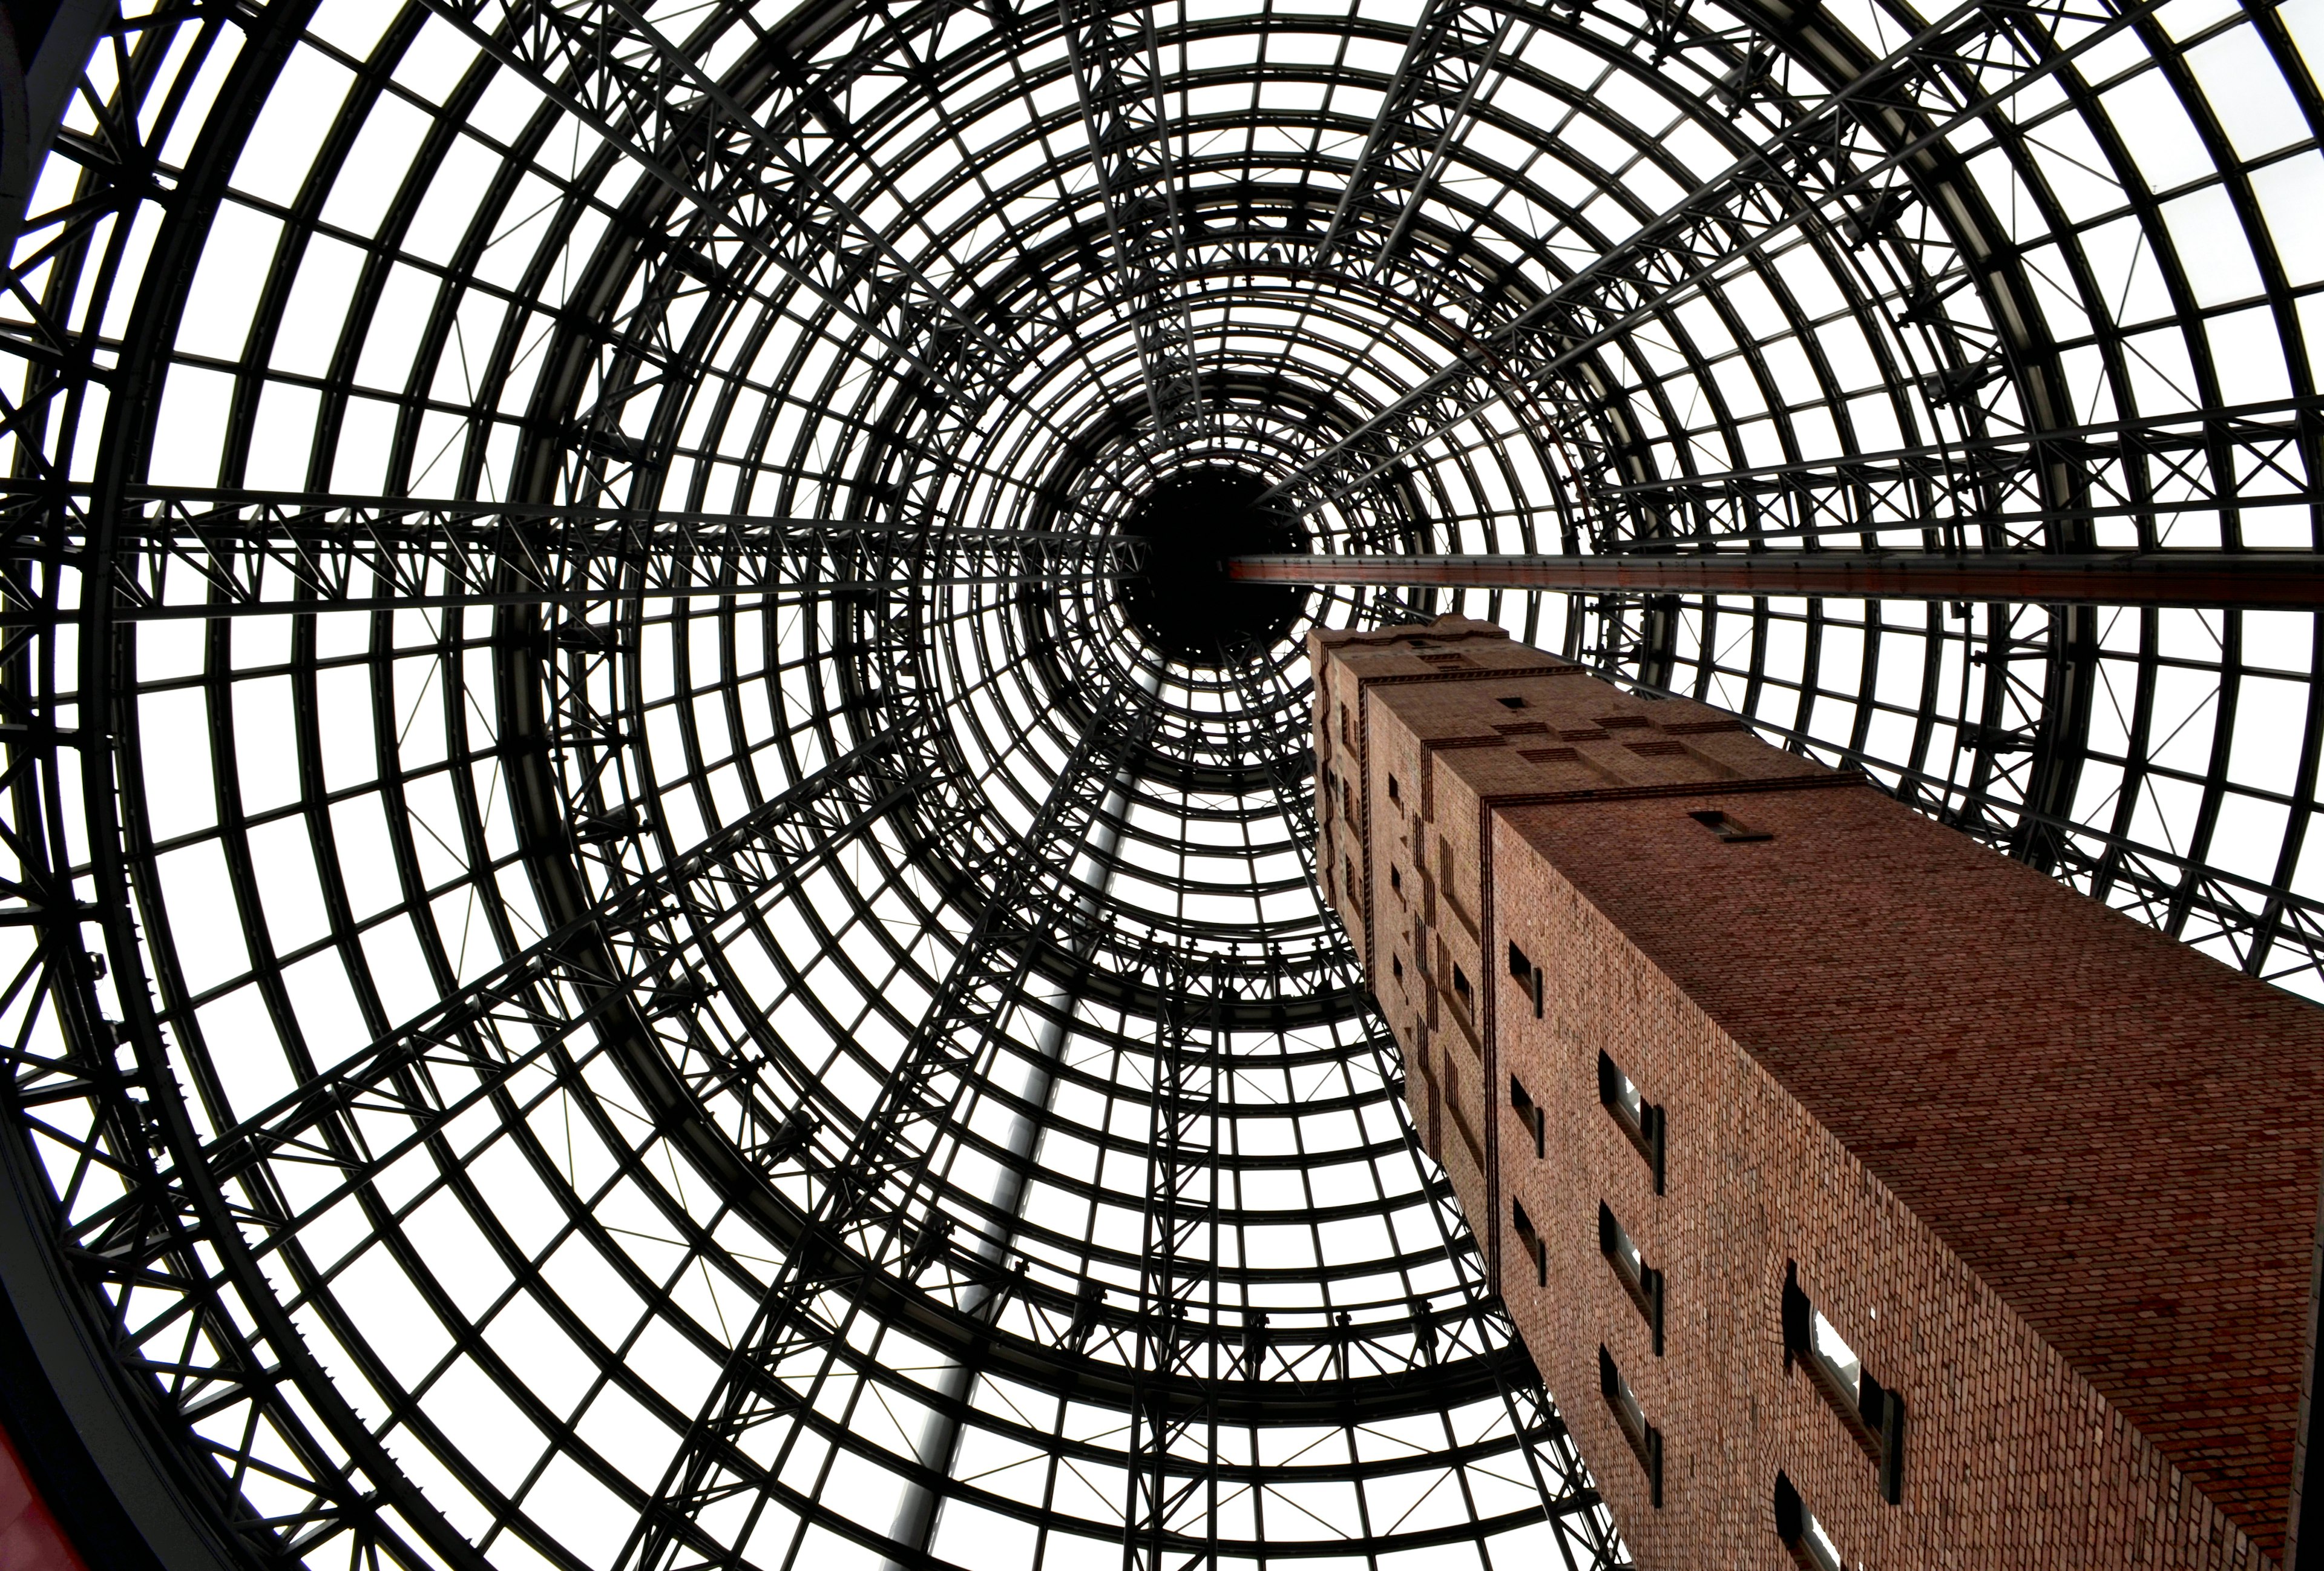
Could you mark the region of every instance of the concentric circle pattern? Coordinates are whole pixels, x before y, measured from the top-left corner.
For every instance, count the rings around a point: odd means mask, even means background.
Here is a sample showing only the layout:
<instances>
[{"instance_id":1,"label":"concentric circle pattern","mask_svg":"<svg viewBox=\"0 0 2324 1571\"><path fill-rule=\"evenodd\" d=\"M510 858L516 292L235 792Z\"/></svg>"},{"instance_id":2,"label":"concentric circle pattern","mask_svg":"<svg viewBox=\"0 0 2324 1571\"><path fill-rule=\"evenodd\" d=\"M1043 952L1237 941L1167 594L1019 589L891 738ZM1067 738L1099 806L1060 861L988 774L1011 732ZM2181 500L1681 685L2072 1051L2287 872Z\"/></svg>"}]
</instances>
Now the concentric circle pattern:
<instances>
[{"instance_id":1,"label":"concentric circle pattern","mask_svg":"<svg viewBox=\"0 0 2324 1571\"><path fill-rule=\"evenodd\" d=\"M2319 424L2310 348L2324 251L2313 1L1969 5L1938 16L1886 4L1042 3L134 4L94 58L15 254L6 316L7 575L12 1110L55 1215L56 1257L181 1487L254 1566L1617 1566L1625 1556L1402 1108L1399 1066L1311 874L1305 632L1462 608L1642 688L1698 696L2236 964L2312 994L2323 944L2311 615L2007 604L1225 587L1222 554L2314 548Z\"/></svg>"}]
</instances>

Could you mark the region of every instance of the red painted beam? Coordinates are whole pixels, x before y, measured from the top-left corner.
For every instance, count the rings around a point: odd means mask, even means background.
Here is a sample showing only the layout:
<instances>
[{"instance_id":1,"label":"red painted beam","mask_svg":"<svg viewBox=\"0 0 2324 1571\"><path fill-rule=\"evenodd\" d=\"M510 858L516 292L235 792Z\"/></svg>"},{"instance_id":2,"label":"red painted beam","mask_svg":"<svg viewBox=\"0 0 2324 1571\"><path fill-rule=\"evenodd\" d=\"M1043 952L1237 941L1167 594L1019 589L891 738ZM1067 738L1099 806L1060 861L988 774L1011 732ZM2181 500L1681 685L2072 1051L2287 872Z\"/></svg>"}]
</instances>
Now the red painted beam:
<instances>
[{"instance_id":1,"label":"red painted beam","mask_svg":"<svg viewBox=\"0 0 2324 1571\"><path fill-rule=\"evenodd\" d=\"M2190 550L2083 555L1789 552L1561 556L1493 555L1367 556L1252 555L1229 559L1229 575L1235 579L1292 584L1425 585L1498 589L1914 599L1974 602L2083 603L2140 606L2324 609L2324 553Z\"/></svg>"},{"instance_id":2,"label":"red painted beam","mask_svg":"<svg viewBox=\"0 0 2324 1571\"><path fill-rule=\"evenodd\" d=\"M70 1542L23 1466L13 1437L0 1427L0 1566L11 1571L88 1571Z\"/></svg>"}]
</instances>

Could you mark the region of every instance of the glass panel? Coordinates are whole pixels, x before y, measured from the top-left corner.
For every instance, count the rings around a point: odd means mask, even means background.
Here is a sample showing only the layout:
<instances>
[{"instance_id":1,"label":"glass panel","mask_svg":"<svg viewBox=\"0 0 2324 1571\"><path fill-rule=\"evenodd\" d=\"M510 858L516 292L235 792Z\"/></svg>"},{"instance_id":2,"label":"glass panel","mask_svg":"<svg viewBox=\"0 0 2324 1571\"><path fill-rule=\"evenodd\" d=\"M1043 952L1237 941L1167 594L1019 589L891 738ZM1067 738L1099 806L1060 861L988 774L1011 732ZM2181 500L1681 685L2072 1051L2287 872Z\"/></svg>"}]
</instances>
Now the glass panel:
<instances>
[{"instance_id":1,"label":"glass panel","mask_svg":"<svg viewBox=\"0 0 2324 1571\"><path fill-rule=\"evenodd\" d=\"M1860 1395L1862 1368L1860 1361L1820 1310L1812 1313L1812 1349L1851 1399Z\"/></svg>"}]
</instances>

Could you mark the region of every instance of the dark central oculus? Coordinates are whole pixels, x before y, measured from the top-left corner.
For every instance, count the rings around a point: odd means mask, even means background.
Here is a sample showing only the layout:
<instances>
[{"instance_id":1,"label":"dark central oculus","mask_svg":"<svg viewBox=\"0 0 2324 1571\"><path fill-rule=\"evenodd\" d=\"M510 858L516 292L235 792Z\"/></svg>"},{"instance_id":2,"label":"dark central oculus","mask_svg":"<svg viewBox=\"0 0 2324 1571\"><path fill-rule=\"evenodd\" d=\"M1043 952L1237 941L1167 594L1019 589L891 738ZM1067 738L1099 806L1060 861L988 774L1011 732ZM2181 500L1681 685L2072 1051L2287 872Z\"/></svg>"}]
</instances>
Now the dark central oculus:
<instances>
[{"instance_id":1,"label":"dark central oculus","mask_svg":"<svg viewBox=\"0 0 2324 1571\"><path fill-rule=\"evenodd\" d=\"M1305 531L1296 520L1256 504L1268 487L1264 478L1239 467L1216 465L1180 471L1157 482L1135 506L1123 532L1146 542L1148 562L1142 573L1123 580L1120 594L1125 613L1159 653L1191 665L1215 666L1247 658L1246 640L1266 649L1286 634L1307 594L1303 587L1240 582L1227 578L1226 559L1238 555L1305 551Z\"/></svg>"}]
</instances>

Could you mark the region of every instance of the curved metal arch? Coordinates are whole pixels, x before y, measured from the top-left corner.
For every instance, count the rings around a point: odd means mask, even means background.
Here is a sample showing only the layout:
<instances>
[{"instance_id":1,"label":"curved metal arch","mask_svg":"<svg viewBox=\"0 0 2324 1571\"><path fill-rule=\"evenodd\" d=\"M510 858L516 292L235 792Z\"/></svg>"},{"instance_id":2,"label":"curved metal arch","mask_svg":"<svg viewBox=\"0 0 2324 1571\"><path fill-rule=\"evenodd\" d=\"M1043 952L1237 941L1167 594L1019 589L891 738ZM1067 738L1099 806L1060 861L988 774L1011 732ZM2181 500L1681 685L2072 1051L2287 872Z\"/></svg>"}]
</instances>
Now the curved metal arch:
<instances>
[{"instance_id":1,"label":"curved metal arch","mask_svg":"<svg viewBox=\"0 0 2324 1571\"><path fill-rule=\"evenodd\" d=\"M1151 471L1166 447L1111 425L1140 324L1109 310L1086 192L986 178L1015 146L1081 152L1054 108L998 125L1056 62L1011 70L1050 19L921 5L874 16L845 5L749 35L717 91L645 106L584 161L549 169L553 96L479 141L462 125L508 70L468 62L428 87L438 33L401 13L370 54L318 38L253 37L339 60L359 97L429 120L369 234L323 221L360 145L355 107L322 137L327 151L287 204L227 188L268 74L248 50L199 134L183 72L215 51L217 18L170 10L122 25L118 128L76 131L87 210L48 216L47 316L0 347L30 368L0 430L16 439L14 516L46 504L43 475L93 471L86 562L122 561L142 444L178 430L162 383L184 368L229 374L228 484L281 459L277 389L316 398L304 478L318 485L370 408L391 411L382 454L397 485L436 458L460 494L523 497L571 526L591 509L761 509L853 526L789 579L622 573L543 580L514 559L485 587L456 553L359 553L344 583L295 565L290 541L138 565L125 598L79 597L60 552L10 563L16 824L145 902L106 915L112 976L83 969L83 894L23 864L23 921L49 935L0 1004L29 1049L11 1060L47 1171L125 1175L124 1196L62 1187L66 1250L90 1258L93 1320L155 1349L186 1326L217 1326L217 1350L124 1376L175 1446L198 1426L268 1553L490 1559L495 1534L564 1556L545 1473L502 1479L439 1416L462 1370L516 1391L543 1468L576 1466L634 1511L654 1492L587 1415L555 1408L505 1342L520 1311L577 1350L599 1387L689 1424L700 1410L669 1397L647 1332L716 1360L734 1345L718 1313L794 1256L812 1174L862 1130L865 1078L973 949L1029 808L1102 710L1102 695L1141 679L1170 718L1164 749L1114 783L1084 780L1092 855L1049 861L1050 905L1091 913L1000 995L1003 1027L974 1096L921 1150L929 1196L847 1265L865 1345L825 1339L816 1389L844 1393L795 1444L832 1446L941 1509L888 1534L838 1508L827 1462L779 1502L912 1564L942 1557L949 1522L1016 1523L1085 1547L1106 1510L1125 1543L1324 1552L1327 1540L1236 1529L1218 1514L1265 1477L1233 1448L1310 1396L1441 1426L1441 1439L1383 1468L1352 1457L1302 1474L1368 1514L1384 1480L1439 1477L1462 1504L1398 1543L1487 1543L1517 1520L1490 1503L1478 1466L1524 1456L1559 1544L1605 1564L1618 1548L1536 1388L1529 1393L1438 1183L1408 1163L1393 1067L1328 929L1299 903L1301 701L1282 650L1216 674L1175 673L1128 640L1091 575L1044 558L1053 608L1030 611L963 530L1021 531L1046 476ZM2025 122L1987 116L1908 171L1976 221L1958 233L1845 212L1807 221L1791 254L1812 277L1720 291L1616 336L1535 411L1415 449L1387 494L1351 497L1344 538L1452 550L1662 549L1680 527L1757 550L1886 544L1975 520L2055 532L2154 518L2192 494L2228 535L2314 504L2305 366L2286 441L2224 418L2227 363L2199 354L2199 419L2066 458L2067 477L1987 472L1975 454L2015 449L2010 405L1942 414L1919 367L1963 370L2038 296L1976 154L1998 149L2085 305L2102 293L2101 219L2051 189L2043 125L2105 132L2105 85L2056 70L2065 91ZM2312 694L2281 781L2255 783L2248 719L2311 670L2257 613L2218 621L2208 656L2149 615L2124 627L2024 606L1946 610L1704 599L1459 599L1635 679L1735 704L1798 745L1861 761L1936 812L2255 967L2323 950L2294 823L2273 843L2270 877L2238 873L2219 827L2254 807L2311 811L2319 744ZM1329 67L1198 58L1266 23L1232 14L1179 28L1190 83L1248 87L1247 108L1213 103L1171 125L1187 251L1178 283L1223 303L1192 324L1223 393L1218 448L1274 462L1344 437L1413 379L1368 383L1364 345L1426 369L1459 351L1424 319L1440 296L1505 322L1572 272L1545 212L1605 247L1525 148L1575 152L1496 93L1565 92L1536 34L1582 45L1615 88L1661 67L1674 120L1746 143L1872 53L1828 19L1728 8L1508 12L1517 18L1462 111L1471 194L1425 171L1370 291L1268 255L1366 175L1357 93L1388 78L1346 59ZM912 717L917 798L835 789L745 881L721 873L689 904L568 941L496 1013L441 1019L410 1061L383 1062L359 1090L313 986L327 966L365 1035L578 914L659 885L702 842ZM1314 1263L1260 1268L1243 1253L1198 1262L1224 1294L1175 1329L1111 1306L1069 1340L1084 1283L1139 1279L1140 1252L1102 1230L1109 1209L1182 1168L1226 1187L1204 1204L1237 1244L1300 1215ZM283 224L240 353L194 353L171 326L205 249L199 208ZM2246 24L2129 29L2194 119L2246 228L2266 218L2254 169L2200 99L2195 48ZM860 237L876 265L844 273L807 231L736 236L729 210L686 226L671 187L695 182L715 208L770 158L812 201L747 203ZM647 1307L603 1338L511 1199L502 1151L549 1197L562 1247L604 1261ZM334 323L323 374L277 357L309 254L352 246L364 316ZM1630 171L1696 179L1679 144L1600 93L1600 131L1629 151L1575 160L1632 218L1655 209ZM1970 393L2136 379L2131 328L2107 317ZM1197 1382L1156 1409L1138 1361L1246 1356L1263 1302L1290 1360L1249 1396ZM1010 1492L960 1459L1005 1436L1050 1482L1097 1464L1148 1480L1113 1507ZM412 1374L366 1313L363 1260L390 1261L449 1350ZM644 80L697 83L693 60L745 37L743 6L663 42L606 6ZM238 1076L278 1049L306 1108L297 1142L252 1147ZM437 1206L489 1234L500 1296L481 1307L431 1265ZM492 172L456 237L422 240L434 159L482 146ZM2169 273L2165 327L2201 305L2162 204L2176 193L2131 182L2125 220L2156 237ZM53 673L66 628L119 681L105 727L39 729L96 689ZM336 1167L371 1252L337 1253L296 1160ZM1275 1145L1173 1162L1157 1107ZM1860 393L1931 453L1868 479ZM548 203L521 267L486 262L512 192ZM1231 1025L1231 1053L1157 1058L1154 1021ZM179 812L158 770L188 734L215 812ZM881 1403L919 1403L950 1425L941 1466L927 1466ZM1960 247L2003 252L2013 273L1930 305ZM392 388L363 382L378 322L409 323L414 348ZM1456 1371L1424 1378L1421 1328L1452 1314L1471 1328ZM2255 234L2279 339L2296 343L2299 284ZM337 1460L384 1402L419 1451ZM220 1269L196 1229L230 1214L270 1240ZM445 1461L472 1533L425 1505L405 1472ZM2216 688L2199 757L2179 758L2182 676ZM277 906L285 843L310 859L319 917ZM537 1121L561 1108L604 1156L586 1179ZM173 136L206 151L160 182L116 184ZM1146 1415L1144 1439L1093 1438L1072 1404ZM1044 516L1095 539L1112 504L1094 487ZM858 542L865 525L949 516L901 553ZM264 1260L300 1262L253 1343L236 1295L276 1295ZM973 414L971 367L1040 366ZM1202 1460L1147 1470L1155 1437L1200 1433ZM1150 1090L1157 1064L1231 1088L1176 1100ZM2067 774L2086 754L2126 783L2094 805ZM1331 619L1393 617L1398 602L1326 592ZM1829 325L1863 323L1869 382L1833 349ZM170 631L191 573L208 600L198 635ZM460 1147L442 1095L486 1077ZM993 1392L1044 1389L1053 1415L1002 1417ZM1303 16L1321 34L1401 42L1375 23ZM420 1185L362 1154L391 1126ZM1462 1400L1500 1410L1491 1439L1453 1432ZM2291 490L2263 491L2238 467L2264 448ZM886 1349L943 1348L954 1374L927 1376ZM161 220L148 270L116 216ZM1183 145L1198 134L1278 135L1271 151ZM98 1010L119 1010L136 1046L130 1080ZM1323 1228L1389 1227L1386 1244L1325 1246ZM348 768L342 730L361 710L370 773ZM1748 429L1755 402L1776 434L1783 479ZM2100 733L2126 671L2136 686L2120 736ZM2158 847L2156 790L2191 787ZM298 1361L272 1360L266 1339L326 1334ZM563 96L622 99L610 83L567 73ZM268 704L284 690L286 753L270 756ZM1325 1159L1368 1176L1334 1199Z\"/></svg>"}]
</instances>

